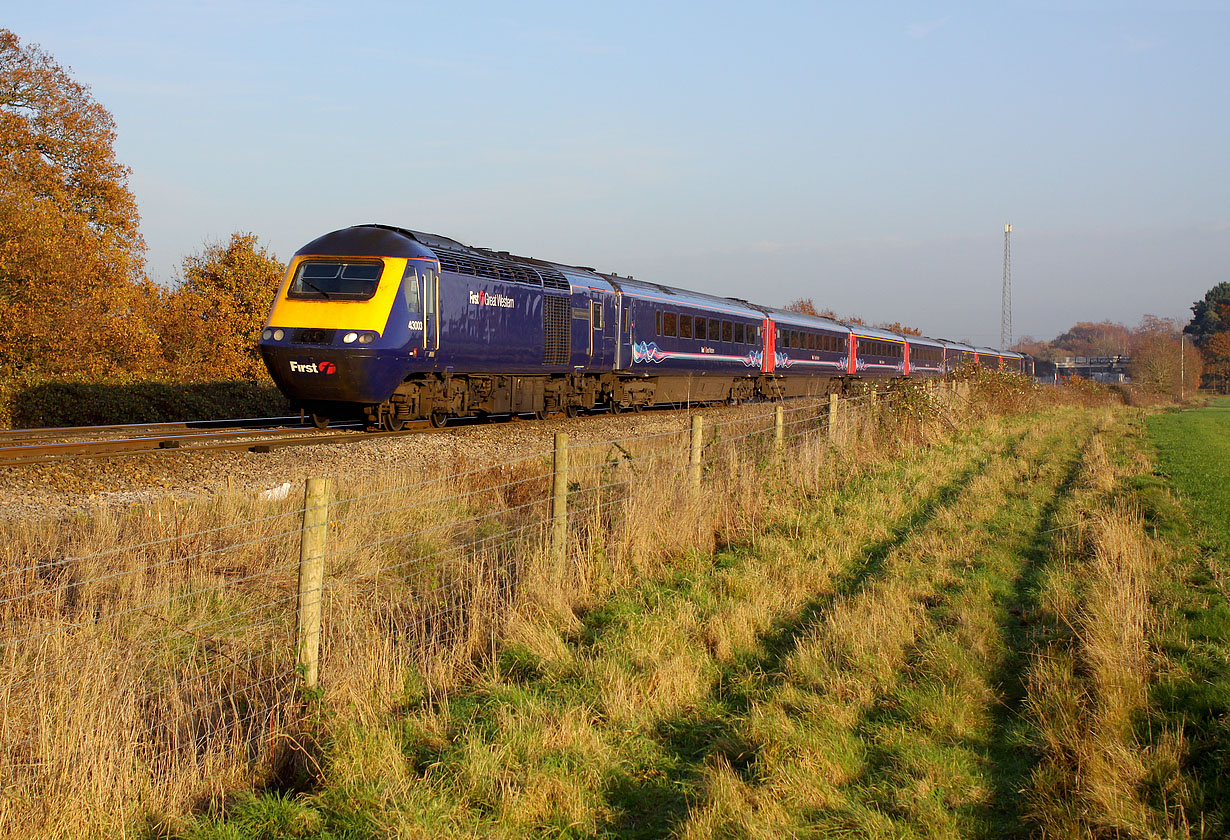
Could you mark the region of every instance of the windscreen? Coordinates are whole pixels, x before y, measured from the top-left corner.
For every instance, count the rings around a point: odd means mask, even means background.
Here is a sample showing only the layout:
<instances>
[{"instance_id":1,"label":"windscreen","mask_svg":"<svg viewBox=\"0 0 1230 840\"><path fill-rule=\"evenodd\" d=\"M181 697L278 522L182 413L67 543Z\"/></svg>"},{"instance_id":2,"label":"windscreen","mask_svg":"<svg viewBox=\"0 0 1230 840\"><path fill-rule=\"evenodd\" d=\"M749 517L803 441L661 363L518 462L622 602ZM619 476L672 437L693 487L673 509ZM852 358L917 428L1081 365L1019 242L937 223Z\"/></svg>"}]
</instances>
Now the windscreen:
<instances>
[{"instance_id":1,"label":"windscreen","mask_svg":"<svg viewBox=\"0 0 1230 840\"><path fill-rule=\"evenodd\" d=\"M361 262L307 261L300 264L288 292L288 297L296 299L368 300L375 294L384 265L376 261Z\"/></svg>"}]
</instances>

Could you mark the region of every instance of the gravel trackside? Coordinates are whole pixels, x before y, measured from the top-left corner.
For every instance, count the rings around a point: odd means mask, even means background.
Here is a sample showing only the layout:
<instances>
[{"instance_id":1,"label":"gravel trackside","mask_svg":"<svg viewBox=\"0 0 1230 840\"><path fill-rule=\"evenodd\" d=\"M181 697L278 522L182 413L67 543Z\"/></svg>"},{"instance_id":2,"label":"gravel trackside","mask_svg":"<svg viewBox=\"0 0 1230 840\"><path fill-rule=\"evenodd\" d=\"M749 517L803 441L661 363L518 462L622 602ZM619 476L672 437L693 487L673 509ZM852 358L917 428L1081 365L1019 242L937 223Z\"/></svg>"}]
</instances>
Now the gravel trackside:
<instances>
[{"instance_id":1,"label":"gravel trackside","mask_svg":"<svg viewBox=\"0 0 1230 840\"><path fill-rule=\"evenodd\" d=\"M127 508L169 498L179 501L198 500L229 491L259 493L312 477L330 477L340 481L403 473L410 477L454 472L460 462L468 469L551 452L554 433L565 430L573 444L593 444L689 428L692 414L699 411L710 422L761 417L771 427L773 407L761 404L743 407L651 411L641 414L608 414L537 421L522 419L458 426L443 432L361 440L335 445L283 447L267 453L193 451L187 448L152 454L63 461L0 469L0 519L59 518L80 515L98 507Z\"/></svg>"}]
</instances>

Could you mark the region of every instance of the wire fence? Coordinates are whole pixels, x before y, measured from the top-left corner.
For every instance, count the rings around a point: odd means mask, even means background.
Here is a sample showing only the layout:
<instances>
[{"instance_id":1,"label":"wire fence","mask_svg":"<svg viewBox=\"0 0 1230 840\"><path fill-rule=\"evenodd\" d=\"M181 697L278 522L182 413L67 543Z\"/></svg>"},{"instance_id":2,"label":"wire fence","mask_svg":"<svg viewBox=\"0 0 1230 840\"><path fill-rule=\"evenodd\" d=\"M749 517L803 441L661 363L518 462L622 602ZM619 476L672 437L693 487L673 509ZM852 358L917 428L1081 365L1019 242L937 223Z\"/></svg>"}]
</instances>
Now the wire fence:
<instances>
[{"instance_id":1,"label":"wire fence","mask_svg":"<svg viewBox=\"0 0 1230 840\"><path fill-rule=\"evenodd\" d=\"M301 745L314 691L342 703L373 708L404 692L408 675L416 675L430 693L490 658L523 608L560 606L636 580L654 563L668 562L672 552L750 527L764 514L771 479L797 485L822 479L827 455L857 445L894 407L899 391L842 399L829 398L754 405L723 419L619 439L572 444L458 472L336 494L319 502L289 500L222 511L147 513L143 530L104 517L68 534L53 529L4 548L0 590L0 835L33 824L57 802L92 801L99 812L125 812L133 801L181 802L210 778L239 782L275 772ZM307 541L303 524L314 515L325 519L321 540ZM320 584L303 589L308 564L320 564ZM305 627L304 605L319 603L319 624Z\"/></svg>"}]
</instances>

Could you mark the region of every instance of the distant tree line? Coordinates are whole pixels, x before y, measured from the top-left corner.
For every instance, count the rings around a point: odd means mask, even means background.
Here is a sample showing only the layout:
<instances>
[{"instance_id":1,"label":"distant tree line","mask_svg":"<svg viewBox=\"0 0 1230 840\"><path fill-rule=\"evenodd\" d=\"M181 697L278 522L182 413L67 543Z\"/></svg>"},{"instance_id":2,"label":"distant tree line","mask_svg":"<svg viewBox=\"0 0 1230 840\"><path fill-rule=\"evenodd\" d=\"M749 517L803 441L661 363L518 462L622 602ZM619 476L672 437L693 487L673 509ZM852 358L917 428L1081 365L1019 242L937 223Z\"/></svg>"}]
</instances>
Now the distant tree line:
<instances>
[{"instance_id":1,"label":"distant tree line","mask_svg":"<svg viewBox=\"0 0 1230 840\"><path fill-rule=\"evenodd\" d=\"M1095 357L1128 356L1132 359L1130 370L1133 382L1159 392L1172 393L1202 387L1225 393L1230 392L1230 283L1222 282L1210 289L1203 298L1192 305L1193 317L1186 325L1175 319L1146 315L1135 328L1113 322L1080 322L1051 341L1041 341L1028 336L1023 337L1011 348L1046 361L1076 356Z\"/></svg>"}]
</instances>

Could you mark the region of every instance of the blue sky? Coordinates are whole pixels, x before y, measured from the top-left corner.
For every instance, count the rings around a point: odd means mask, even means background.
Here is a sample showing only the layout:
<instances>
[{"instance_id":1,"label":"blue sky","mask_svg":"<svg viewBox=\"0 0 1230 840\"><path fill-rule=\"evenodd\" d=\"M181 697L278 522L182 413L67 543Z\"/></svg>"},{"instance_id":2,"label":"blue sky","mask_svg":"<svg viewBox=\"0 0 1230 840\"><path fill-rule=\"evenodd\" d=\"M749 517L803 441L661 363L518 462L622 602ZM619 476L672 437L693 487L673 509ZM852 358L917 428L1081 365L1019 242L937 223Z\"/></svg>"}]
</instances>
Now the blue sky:
<instances>
[{"instance_id":1,"label":"blue sky","mask_svg":"<svg viewBox=\"0 0 1230 840\"><path fill-rule=\"evenodd\" d=\"M931 334L998 344L1004 223L1013 223L1014 334L1051 338L1078 320L1138 321L1145 312L1187 319L1191 302L1230 274L1230 95L1230 2L993 4L853 3L575 3L49 2L9 7L0 23L70 67L117 119L117 153L131 169L154 279L172 282L184 255L238 231L253 231L282 259L324 231L370 220L433 232L474 244L772 304L806 296L845 315L912 324Z\"/></svg>"}]
</instances>

